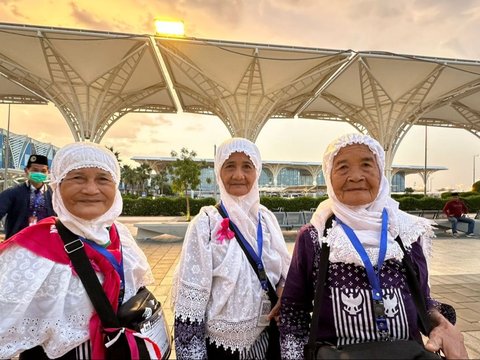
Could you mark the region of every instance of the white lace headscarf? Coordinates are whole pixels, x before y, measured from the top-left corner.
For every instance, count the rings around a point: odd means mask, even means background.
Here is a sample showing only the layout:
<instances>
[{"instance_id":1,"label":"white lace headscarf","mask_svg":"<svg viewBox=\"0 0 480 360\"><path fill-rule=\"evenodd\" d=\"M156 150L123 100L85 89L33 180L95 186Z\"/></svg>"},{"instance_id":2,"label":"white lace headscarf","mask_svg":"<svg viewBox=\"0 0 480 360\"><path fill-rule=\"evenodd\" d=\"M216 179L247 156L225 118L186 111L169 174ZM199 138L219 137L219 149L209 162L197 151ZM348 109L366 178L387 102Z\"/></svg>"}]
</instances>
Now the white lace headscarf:
<instances>
[{"instance_id":1,"label":"white lace headscarf","mask_svg":"<svg viewBox=\"0 0 480 360\"><path fill-rule=\"evenodd\" d=\"M256 237L260 200L258 182L261 173L262 167L261 159L259 150L254 143L244 138L231 138L222 143L217 150L215 158L214 169L216 178L220 191L220 198L228 213L229 217L249 242L256 247ZM256 171L256 179L248 194L241 196L234 196L229 194L226 190L220 175L223 164L229 158L231 154L236 152L240 152L246 154L252 162Z\"/></svg>"},{"instance_id":2,"label":"white lace headscarf","mask_svg":"<svg viewBox=\"0 0 480 360\"><path fill-rule=\"evenodd\" d=\"M109 150L103 146L89 142L77 142L65 146L58 151L53 160L51 170L51 186L53 190L53 198L52 196L53 207L58 217L65 226L74 233L104 246L109 243L109 231L107 227L111 226L121 213L123 204L121 195L118 189L120 178L120 168L117 160L114 154ZM99 217L92 220L86 220L73 215L69 212L65 206L60 193L60 185L62 181L70 171L83 168L98 168L107 171L112 177L117 187L113 204L104 214Z\"/></svg>"},{"instance_id":3,"label":"white lace headscarf","mask_svg":"<svg viewBox=\"0 0 480 360\"><path fill-rule=\"evenodd\" d=\"M322 169L327 187L328 199L320 203L312 218L311 222L316 228L320 235L323 232L325 221L333 214L354 230L359 239L365 248L374 248L378 247L381 232L382 212L384 208L387 209L389 230L388 238L389 246L394 244L394 239L398 234L397 217L398 207L398 203L389 196L389 183L384 174L385 160L385 154L381 145L375 140L369 136L357 133L353 133L344 135L334 140L327 148L324 154L323 159ZM331 180L331 174L334 158L342 148L355 144L362 144L367 146L375 156L380 176L380 182L379 191L374 201L365 205L353 206L346 205L339 201L334 192Z\"/></svg>"}]
</instances>

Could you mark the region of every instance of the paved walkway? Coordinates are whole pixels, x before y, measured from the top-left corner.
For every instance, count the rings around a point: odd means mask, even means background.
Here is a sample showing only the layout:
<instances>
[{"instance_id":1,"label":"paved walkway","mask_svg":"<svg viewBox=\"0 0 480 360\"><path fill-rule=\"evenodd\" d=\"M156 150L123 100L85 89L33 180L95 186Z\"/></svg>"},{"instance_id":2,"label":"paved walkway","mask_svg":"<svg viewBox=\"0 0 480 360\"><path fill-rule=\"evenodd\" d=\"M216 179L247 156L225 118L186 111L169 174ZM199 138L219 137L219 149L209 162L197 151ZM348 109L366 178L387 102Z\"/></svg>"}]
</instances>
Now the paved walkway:
<instances>
[{"instance_id":1,"label":"paved walkway","mask_svg":"<svg viewBox=\"0 0 480 360\"><path fill-rule=\"evenodd\" d=\"M480 261L477 256L480 252L480 238L454 238L441 232L434 241L433 254L430 265L431 282L432 294L434 298L450 304L455 307L457 314L457 324L464 335L467 348L471 359L480 359ZM150 240L139 241L140 246L147 256L156 280L150 288L164 306L166 317L169 325L173 327L173 316L170 292L174 270L178 262L181 250L182 242L169 242ZM129 227L133 235L136 236L136 229L132 224L140 222L180 221L182 218L169 218L149 217L143 218L123 217L119 220ZM292 252L294 243L295 232L285 232L288 248ZM174 352L171 358L175 358Z\"/></svg>"}]
</instances>

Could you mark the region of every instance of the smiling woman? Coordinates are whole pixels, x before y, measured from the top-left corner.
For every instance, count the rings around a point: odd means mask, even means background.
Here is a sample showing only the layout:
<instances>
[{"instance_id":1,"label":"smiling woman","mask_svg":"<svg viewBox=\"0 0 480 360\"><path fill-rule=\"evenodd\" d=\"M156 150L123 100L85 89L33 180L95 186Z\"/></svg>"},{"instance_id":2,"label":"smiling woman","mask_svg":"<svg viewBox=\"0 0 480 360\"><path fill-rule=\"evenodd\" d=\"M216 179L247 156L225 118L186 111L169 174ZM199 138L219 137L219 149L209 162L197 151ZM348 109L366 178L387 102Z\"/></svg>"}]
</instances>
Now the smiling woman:
<instances>
[{"instance_id":1,"label":"smiling woman","mask_svg":"<svg viewBox=\"0 0 480 360\"><path fill-rule=\"evenodd\" d=\"M96 144L79 142L65 146L58 151L53 161L51 170L53 195L53 207L59 218L49 217L27 228L0 244L0 330L0 359L12 358L20 354L20 359L105 359L104 329L80 278L74 268L58 231L62 228L57 221L73 233L74 243L81 243L85 253L101 281L105 295L114 310L137 294L138 290L151 283L153 278L146 258L125 226L116 221L122 210L122 199L118 187L120 179L120 168L114 154L104 147Z\"/></svg>"},{"instance_id":2,"label":"smiling woman","mask_svg":"<svg viewBox=\"0 0 480 360\"><path fill-rule=\"evenodd\" d=\"M271 335L278 318L279 301L290 259L281 230L273 213L260 204L258 184L262 164L259 151L255 144L245 138L233 138L225 141L218 147L215 159L214 170L220 190L221 205L203 207L190 224L185 237L180 260L174 279L173 294L175 315L175 342L177 359L207 358L212 359L276 359L274 349L279 351L278 336ZM246 255L256 259L254 270ZM263 270L262 280L254 271Z\"/></svg>"},{"instance_id":3,"label":"smiling woman","mask_svg":"<svg viewBox=\"0 0 480 360\"><path fill-rule=\"evenodd\" d=\"M112 177L107 171L97 168L84 168L71 171L60 184L60 193L65 205L66 209L73 215L86 220L92 220L104 214L112 205L115 197L116 189L115 183Z\"/></svg>"},{"instance_id":4,"label":"smiling woman","mask_svg":"<svg viewBox=\"0 0 480 360\"><path fill-rule=\"evenodd\" d=\"M332 188L339 201L347 205L353 206L364 205L373 202L378 194L380 183L380 171L375 156L366 145L360 144L355 144L342 148L334 158L331 175Z\"/></svg>"},{"instance_id":5,"label":"smiling woman","mask_svg":"<svg viewBox=\"0 0 480 360\"><path fill-rule=\"evenodd\" d=\"M224 163L220 172L220 177L225 188L228 193L235 196L242 196L249 193L256 179L256 172L254 164L246 154L242 152L236 152L231 154L229 158Z\"/></svg>"},{"instance_id":6,"label":"smiling woman","mask_svg":"<svg viewBox=\"0 0 480 360\"><path fill-rule=\"evenodd\" d=\"M385 153L381 145L371 137L361 134L347 134L334 140L324 153L322 167L327 187L328 199L320 203L309 224L299 231L283 294L281 307L282 321L280 329L284 359L312 358L312 353L304 351L307 339L312 352L320 358L350 358L383 359L388 355L392 358L440 359L434 352L441 349L448 358L468 358L460 331L455 327L451 308L431 298L427 258L431 254L433 233L431 221L399 211L397 202L390 197L388 180L384 174ZM311 317L312 301L316 291L319 297L315 299L315 318ZM421 334L430 337L424 347ZM365 352L356 352L360 343ZM415 274L410 276L409 269L415 269ZM425 321L419 323L419 314ZM324 275L323 282L319 274Z\"/></svg>"}]
</instances>

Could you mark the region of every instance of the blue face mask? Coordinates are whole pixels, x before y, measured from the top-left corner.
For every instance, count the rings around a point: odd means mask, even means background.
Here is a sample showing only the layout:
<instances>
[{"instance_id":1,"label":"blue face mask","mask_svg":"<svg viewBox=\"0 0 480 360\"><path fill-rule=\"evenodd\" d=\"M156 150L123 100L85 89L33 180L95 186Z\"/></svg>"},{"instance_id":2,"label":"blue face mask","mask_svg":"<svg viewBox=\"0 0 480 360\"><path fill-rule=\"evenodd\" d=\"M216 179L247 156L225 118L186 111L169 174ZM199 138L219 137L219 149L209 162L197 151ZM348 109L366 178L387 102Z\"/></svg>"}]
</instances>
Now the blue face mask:
<instances>
[{"instance_id":1,"label":"blue face mask","mask_svg":"<svg viewBox=\"0 0 480 360\"><path fill-rule=\"evenodd\" d=\"M36 183L42 183L46 181L48 177L48 175L40 172L30 172L28 175L28 179L33 182Z\"/></svg>"}]
</instances>

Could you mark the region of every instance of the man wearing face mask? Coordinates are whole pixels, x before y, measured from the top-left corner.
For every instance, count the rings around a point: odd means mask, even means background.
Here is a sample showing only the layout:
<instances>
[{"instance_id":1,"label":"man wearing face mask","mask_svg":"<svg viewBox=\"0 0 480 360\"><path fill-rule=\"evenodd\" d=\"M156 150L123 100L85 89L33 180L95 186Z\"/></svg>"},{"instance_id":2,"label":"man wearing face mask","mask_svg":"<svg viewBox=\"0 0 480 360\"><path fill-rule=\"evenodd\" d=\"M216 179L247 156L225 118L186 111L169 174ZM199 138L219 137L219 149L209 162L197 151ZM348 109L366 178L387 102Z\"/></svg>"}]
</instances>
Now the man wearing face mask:
<instances>
[{"instance_id":1,"label":"man wearing face mask","mask_svg":"<svg viewBox=\"0 0 480 360\"><path fill-rule=\"evenodd\" d=\"M5 240L24 228L34 224L43 219L50 216L55 215L52 205L52 191L49 186L45 183L48 178L48 160L46 156L34 154L30 156L25 169L25 173L27 178L26 182L17 186L8 189L0 193L0 219L6 215L5 228Z\"/></svg>"}]
</instances>

